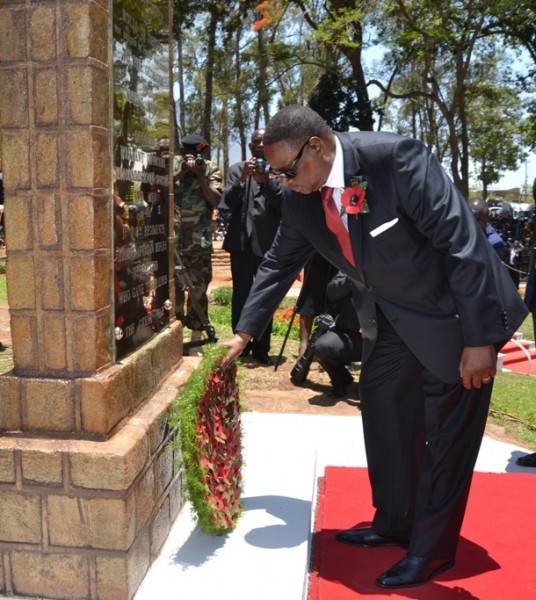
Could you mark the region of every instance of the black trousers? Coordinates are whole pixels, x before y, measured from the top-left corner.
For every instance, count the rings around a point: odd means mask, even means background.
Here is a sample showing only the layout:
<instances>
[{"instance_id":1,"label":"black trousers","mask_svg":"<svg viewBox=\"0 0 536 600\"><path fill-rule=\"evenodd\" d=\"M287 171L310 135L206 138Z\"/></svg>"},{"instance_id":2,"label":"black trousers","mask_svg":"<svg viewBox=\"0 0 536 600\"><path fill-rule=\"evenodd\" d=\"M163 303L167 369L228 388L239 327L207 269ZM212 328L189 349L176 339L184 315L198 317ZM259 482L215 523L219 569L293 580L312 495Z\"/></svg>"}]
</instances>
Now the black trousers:
<instances>
[{"instance_id":1,"label":"black trousers","mask_svg":"<svg viewBox=\"0 0 536 600\"><path fill-rule=\"evenodd\" d=\"M359 332L350 333L335 326L331 329L319 337L314 346L314 353L319 363L327 373L334 388L341 388L348 385L350 374L346 367L349 364L361 360L361 341Z\"/></svg>"},{"instance_id":2,"label":"black trousers","mask_svg":"<svg viewBox=\"0 0 536 600\"><path fill-rule=\"evenodd\" d=\"M464 515L474 467L484 432L492 389L492 382L479 389L464 390L462 383L448 384L439 381L418 362L379 311L378 318L378 340L360 375L360 393L366 451L375 511L373 527L378 534L410 537L409 554L432 559L454 559Z\"/></svg>"},{"instance_id":3,"label":"black trousers","mask_svg":"<svg viewBox=\"0 0 536 600\"><path fill-rule=\"evenodd\" d=\"M255 255L251 249L244 251L234 251L230 253L232 282L233 284L231 313L233 331L235 331L240 315L253 283L262 258ZM268 353L270 349L272 323L271 319L265 331L259 340L253 340L251 347L253 353Z\"/></svg>"}]
</instances>

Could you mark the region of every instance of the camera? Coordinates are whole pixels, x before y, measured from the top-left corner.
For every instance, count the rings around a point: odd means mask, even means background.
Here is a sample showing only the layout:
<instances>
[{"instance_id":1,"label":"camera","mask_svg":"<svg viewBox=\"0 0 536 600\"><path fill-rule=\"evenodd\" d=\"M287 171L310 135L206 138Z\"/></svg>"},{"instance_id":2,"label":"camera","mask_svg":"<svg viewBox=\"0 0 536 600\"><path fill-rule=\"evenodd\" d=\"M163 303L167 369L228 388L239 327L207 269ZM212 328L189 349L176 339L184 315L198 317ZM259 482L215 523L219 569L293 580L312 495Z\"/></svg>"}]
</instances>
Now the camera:
<instances>
[{"instance_id":1,"label":"camera","mask_svg":"<svg viewBox=\"0 0 536 600\"><path fill-rule=\"evenodd\" d=\"M196 168L200 169L204 167L205 165L205 161L202 155L201 154L197 154L195 157L195 159L194 163Z\"/></svg>"},{"instance_id":2,"label":"camera","mask_svg":"<svg viewBox=\"0 0 536 600\"><path fill-rule=\"evenodd\" d=\"M309 372L314 356L315 345L318 339L326 332L333 327L334 322L329 314L321 314L314 320L315 329L304 352L297 361L290 374L290 380L295 385L300 385L305 381Z\"/></svg>"},{"instance_id":3,"label":"camera","mask_svg":"<svg viewBox=\"0 0 536 600\"><path fill-rule=\"evenodd\" d=\"M261 158L256 158L254 162L254 168L256 173L260 175L262 175L263 174L265 170L267 165L267 161Z\"/></svg>"}]
</instances>

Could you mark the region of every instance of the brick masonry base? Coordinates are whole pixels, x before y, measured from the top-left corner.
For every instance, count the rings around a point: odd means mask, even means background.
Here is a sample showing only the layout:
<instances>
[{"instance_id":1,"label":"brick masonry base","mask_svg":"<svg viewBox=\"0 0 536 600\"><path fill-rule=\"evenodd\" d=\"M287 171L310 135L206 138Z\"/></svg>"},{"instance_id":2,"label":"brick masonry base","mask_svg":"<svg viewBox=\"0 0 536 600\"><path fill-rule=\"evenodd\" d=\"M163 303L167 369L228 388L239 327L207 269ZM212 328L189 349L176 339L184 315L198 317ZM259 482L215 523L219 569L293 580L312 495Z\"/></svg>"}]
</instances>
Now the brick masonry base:
<instances>
[{"instance_id":1,"label":"brick masonry base","mask_svg":"<svg viewBox=\"0 0 536 600\"><path fill-rule=\"evenodd\" d=\"M175 434L166 423L170 405L200 359L184 358L177 369L167 378L157 392L138 408L107 441L69 440L9 436L0 438L0 593L16 596L44 597L65 600L130 600L159 552L184 501L181 478L181 460L170 448L170 442Z\"/></svg>"}]
</instances>

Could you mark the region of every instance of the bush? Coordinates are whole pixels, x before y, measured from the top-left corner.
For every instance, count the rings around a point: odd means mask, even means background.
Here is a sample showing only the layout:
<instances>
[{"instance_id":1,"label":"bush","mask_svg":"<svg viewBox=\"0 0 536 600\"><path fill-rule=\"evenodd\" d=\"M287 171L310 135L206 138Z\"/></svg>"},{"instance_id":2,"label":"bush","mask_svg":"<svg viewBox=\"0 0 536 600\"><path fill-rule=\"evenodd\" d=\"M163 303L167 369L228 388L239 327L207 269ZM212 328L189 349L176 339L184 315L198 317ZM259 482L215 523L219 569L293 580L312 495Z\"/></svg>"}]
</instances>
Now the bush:
<instances>
[{"instance_id":1,"label":"bush","mask_svg":"<svg viewBox=\"0 0 536 600\"><path fill-rule=\"evenodd\" d=\"M214 289L211 293L211 300L214 304L222 306L230 306L232 297L232 287L228 286L223 286Z\"/></svg>"}]
</instances>

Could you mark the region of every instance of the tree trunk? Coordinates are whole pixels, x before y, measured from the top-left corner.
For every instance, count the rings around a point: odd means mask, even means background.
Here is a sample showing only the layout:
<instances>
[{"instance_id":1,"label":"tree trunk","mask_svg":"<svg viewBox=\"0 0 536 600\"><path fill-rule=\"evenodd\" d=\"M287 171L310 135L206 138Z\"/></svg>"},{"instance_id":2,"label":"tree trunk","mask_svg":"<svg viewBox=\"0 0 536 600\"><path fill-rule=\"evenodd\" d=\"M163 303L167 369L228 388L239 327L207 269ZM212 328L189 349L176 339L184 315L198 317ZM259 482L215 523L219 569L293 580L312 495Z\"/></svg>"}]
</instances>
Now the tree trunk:
<instances>
[{"instance_id":1,"label":"tree trunk","mask_svg":"<svg viewBox=\"0 0 536 600\"><path fill-rule=\"evenodd\" d=\"M210 16L209 29L207 33L207 63L205 79L205 97L202 126L202 134L210 146L211 139L213 94L214 69L215 61L216 32L218 21L218 15L216 11L212 10Z\"/></svg>"}]
</instances>

